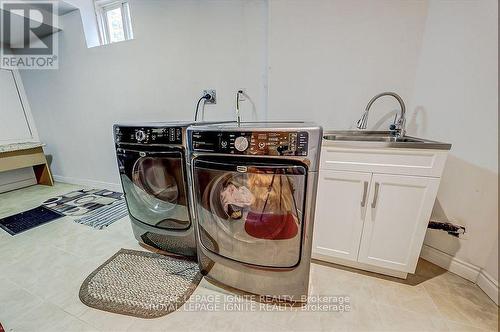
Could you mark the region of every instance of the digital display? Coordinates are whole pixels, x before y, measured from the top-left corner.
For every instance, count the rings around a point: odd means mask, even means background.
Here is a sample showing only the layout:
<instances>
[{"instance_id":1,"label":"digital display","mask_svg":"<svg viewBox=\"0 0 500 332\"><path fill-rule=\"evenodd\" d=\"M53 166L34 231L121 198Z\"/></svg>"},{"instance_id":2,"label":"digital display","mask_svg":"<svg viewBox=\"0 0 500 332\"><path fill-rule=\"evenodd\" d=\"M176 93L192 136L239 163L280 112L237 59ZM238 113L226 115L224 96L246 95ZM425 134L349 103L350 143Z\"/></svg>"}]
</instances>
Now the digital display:
<instances>
[{"instance_id":1,"label":"digital display","mask_svg":"<svg viewBox=\"0 0 500 332\"><path fill-rule=\"evenodd\" d=\"M196 151L202 151L222 153L246 155L257 155L306 156L308 148L308 132L228 132L196 131L192 133L192 148Z\"/></svg>"},{"instance_id":2,"label":"digital display","mask_svg":"<svg viewBox=\"0 0 500 332\"><path fill-rule=\"evenodd\" d=\"M115 139L116 143L153 144L182 144L182 127L115 127Z\"/></svg>"}]
</instances>

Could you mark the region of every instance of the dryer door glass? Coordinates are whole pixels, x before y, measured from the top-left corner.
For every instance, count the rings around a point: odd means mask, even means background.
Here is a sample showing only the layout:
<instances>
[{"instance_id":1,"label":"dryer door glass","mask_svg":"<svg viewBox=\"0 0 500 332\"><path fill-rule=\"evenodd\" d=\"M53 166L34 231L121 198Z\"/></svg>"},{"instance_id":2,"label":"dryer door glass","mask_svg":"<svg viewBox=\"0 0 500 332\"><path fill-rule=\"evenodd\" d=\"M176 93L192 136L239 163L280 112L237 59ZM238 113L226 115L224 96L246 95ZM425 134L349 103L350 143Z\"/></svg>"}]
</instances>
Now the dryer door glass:
<instances>
[{"instance_id":1,"label":"dryer door glass","mask_svg":"<svg viewBox=\"0 0 500 332\"><path fill-rule=\"evenodd\" d=\"M118 157L121 179L127 203L131 216L143 223L156 227L167 229L180 230L189 228L190 224L185 181L183 155L181 151L159 152L148 152L125 150L118 153Z\"/></svg>"},{"instance_id":2,"label":"dryer door glass","mask_svg":"<svg viewBox=\"0 0 500 332\"><path fill-rule=\"evenodd\" d=\"M271 267L291 267L296 265L300 260L303 219L303 211L306 182L306 169L303 165L259 161L242 163L240 158L234 162L194 159L194 191L200 240L205 248L224 257L250 264Z\"/></svg>"}]
</instances>

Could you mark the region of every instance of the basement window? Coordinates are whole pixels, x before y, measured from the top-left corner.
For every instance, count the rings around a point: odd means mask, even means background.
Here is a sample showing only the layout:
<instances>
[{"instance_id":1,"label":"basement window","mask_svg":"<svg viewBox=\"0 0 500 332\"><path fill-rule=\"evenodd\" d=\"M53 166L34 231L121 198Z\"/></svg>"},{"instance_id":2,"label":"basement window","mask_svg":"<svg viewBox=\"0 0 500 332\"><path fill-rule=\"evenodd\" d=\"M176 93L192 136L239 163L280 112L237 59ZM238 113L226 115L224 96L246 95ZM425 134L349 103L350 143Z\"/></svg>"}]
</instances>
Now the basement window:
<instances>
[{"instance_id":1,"label":"basement window","mask_svg":"<svg viewBox=\"0 0 500 332\"><path fill-rule=\"evenodd\" d=\"M101 42L102 45L133 39L133 34L131 22L129 5L127 1L94 0L94 1Z\"/></svg>"}]
</instances>

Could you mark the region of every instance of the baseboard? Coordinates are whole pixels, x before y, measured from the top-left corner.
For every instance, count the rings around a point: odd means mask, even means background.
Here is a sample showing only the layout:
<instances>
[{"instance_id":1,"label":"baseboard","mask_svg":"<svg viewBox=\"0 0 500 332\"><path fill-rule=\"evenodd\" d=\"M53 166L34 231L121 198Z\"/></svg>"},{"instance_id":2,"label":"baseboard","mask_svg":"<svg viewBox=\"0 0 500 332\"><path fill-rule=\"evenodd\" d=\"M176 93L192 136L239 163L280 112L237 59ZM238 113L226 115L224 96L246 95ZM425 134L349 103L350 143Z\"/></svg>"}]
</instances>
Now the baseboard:
<instances>
[{"instance_id":1,"label":"baseboard","mask_svg":"<svg viewBox=\"0 0 500 332\"><path fill-rule=\"evenodd\" d=\"M474 265L461 260L446 253L430 246L424 244L421 251L420 256L424 259L460 276L475 283L478 277L481 270L480 268Z\"/></svg>"},{"instance_id":2,"label":"baseboard","mask_svg":"<svg viewBox=\"0 0 500 332\"><path fill-rule=\"evenodd\" d=\"M122 192L122 188L121 184L112 183L92 180L69 177L57 175L53 175L54 180L60 182L72 184L81 185L87 187L114 190L112 191Z\"/></svg>"},{"instance_id":3,"label":"baseboard","mask_svg":"<svg viewBox=\"0 0 500 332\"><path fill-rule=\"evenodd\" d=\"M498 285L498 281L496 280L483 269L452 256L444 252L424 244L421 251L420 256L424 259L460 276L475 283L498 305L499 290Z\"/></svg>"},{"instance_id":4,"label":"baseboard","mask_svg":"<svg viewBox=\"0 0 500 332\"><path fill-rule=\"evenodd\" d=\"M476 283L498 306L499 304L499 288L498 281L496 280L484 270L481 270Z\"/></svg>"}]
</instances>

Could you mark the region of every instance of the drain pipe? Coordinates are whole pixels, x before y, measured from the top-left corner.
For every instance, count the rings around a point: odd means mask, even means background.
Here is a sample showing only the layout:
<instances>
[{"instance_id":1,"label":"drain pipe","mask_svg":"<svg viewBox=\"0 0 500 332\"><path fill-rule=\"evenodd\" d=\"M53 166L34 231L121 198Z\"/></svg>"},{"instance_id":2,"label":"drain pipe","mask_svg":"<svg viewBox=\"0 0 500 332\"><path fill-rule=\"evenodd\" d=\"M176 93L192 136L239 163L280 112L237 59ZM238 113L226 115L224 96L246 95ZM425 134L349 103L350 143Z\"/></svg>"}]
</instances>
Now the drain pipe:
<instances>
[{"instance_id":1,"label":"drain pipe","mask_svg":"<svg viewBox=\"0 0 500 332\"><path fill-rule=\"evenodd\" d=\"M454 224L448 221L443 221L439 220L431 219L428 224L428 228L431 229L439 230L447 232L448 234L457 238L462 238L464 237L466 232L466 228L465 227L460 225Z\"/></svg>"}]
</instances>

